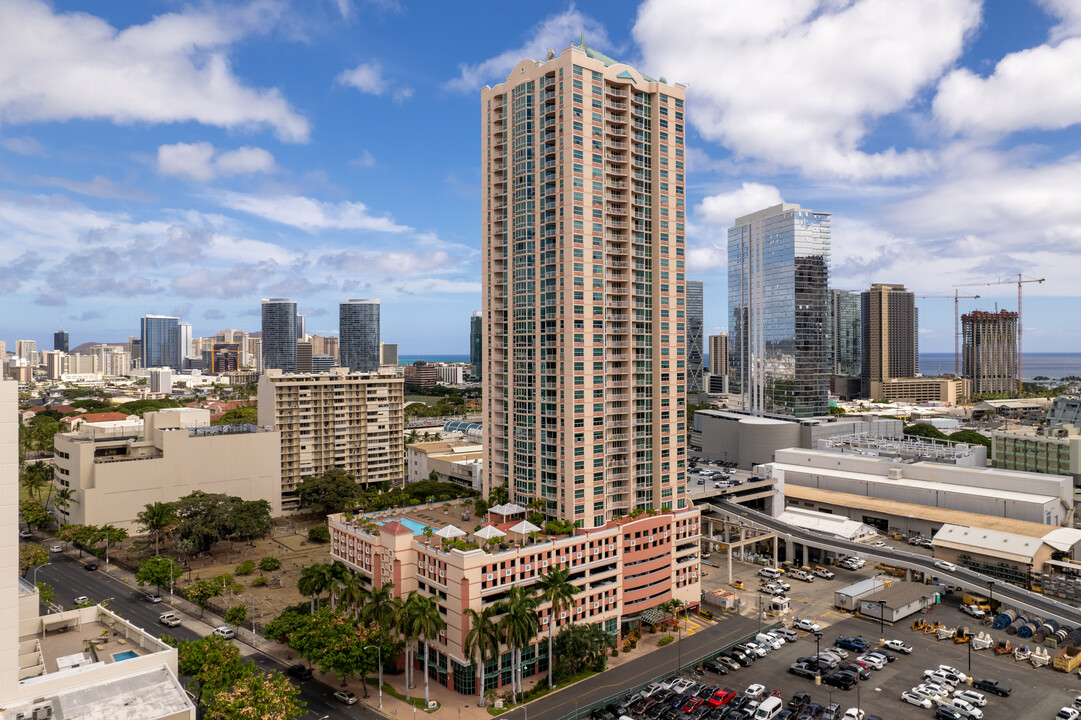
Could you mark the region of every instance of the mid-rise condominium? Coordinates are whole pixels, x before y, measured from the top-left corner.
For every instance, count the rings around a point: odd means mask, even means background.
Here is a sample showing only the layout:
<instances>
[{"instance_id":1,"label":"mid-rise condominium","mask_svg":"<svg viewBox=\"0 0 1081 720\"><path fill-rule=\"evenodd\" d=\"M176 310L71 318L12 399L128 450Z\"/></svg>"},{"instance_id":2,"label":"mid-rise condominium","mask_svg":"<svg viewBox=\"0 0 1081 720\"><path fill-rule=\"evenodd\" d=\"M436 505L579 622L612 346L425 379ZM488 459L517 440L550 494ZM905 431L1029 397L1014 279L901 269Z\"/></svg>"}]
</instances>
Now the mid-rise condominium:
<instances>
[{"instance_id":1,"label":"mid-rise condominium","mask_svg":"<svg viewBox=\"0 0 1081 720\"><path fill-rule=\"evenodd\" d=\"M297 341L298 337L296 303L283 298L262 299L262 346L263 370L278 369L288 373L296 372L297 367Z\"/></svg>"},{"instance_id":2,"label":"mid-rise condominium","mask_svg":"<svg viewBox=\"0 0 1081 720\"><path fill-rule=\"evenodd\" d=\"M830 250L830 214L804 209L797 204L784 203L737 219L728 232L728 305L730 342L731 392L741 396L743 409L758 415L805 417L824 414L828 411L829 381L829 348L827 336L827 315Z\"/></svg>"},{"instance_id":3,"label":"mid-rise condominium","mask_svg":"<svg viewBox=\"0 0 1081 720\"><path fill-rule=\"evenodd\" d=\"M142 368L166 367L180 371L183 367L183 357L180 337L179 318L170 316L146 315L141 318L141 363Z\"/></svg>"},{"instance_id":4,"label":"mid-rise condominium","mask_svg":"<svg viewBox=\"0 0 1081 720\"><path fill-rule=\"evenodd\" d=\"M489 488L506 484L511 501L524 505L539 499L546 515L593 529L636 508L685 508L686 368L684 86L656 80L582 45L541 62L522 60L503 83L482 89L483 264L484 377L486 480Z\"/></svg>"},{"instance_id":5,"label":"mid-rise condominium","mask_svg":"<svg viewBox=\"0 0 1081 720\"><path fill-rule=\"evenodd\" d=\"M862 335L861 392L865 398L885 398L883 385L890 379L915 377L918 372L918 318L914 294L898 284L873 284L870 289L861 293Z\"/></svg>"},{"instance_id":6,"label":"mid-rise condominium","mask_svg":"<svg viewBox=\"0 0 1081 720\"><path fill-rule=\"evenodd\" d=\"M349 369L354 372L374 372L380 369L380 303L378 299L372 300L352 299L339 305L340 320L339 333L340 342L339 347L341 366Z\"/></svg>"},{"instance_id":7,"label":"mid-rise condominium","mask_svg":"<svg viewBox=\"0 0 1081 720\"><path fill-rule=\"evenodd\" d=\"M687 368L687 393L703 392L703 376L704 372L703 357L703 283L699 281L686 281L686 346Z\"/></svg>"},{"instance_id":8,"label":"mid-rise condominium","mask_svg":"<svg viewBox=\"0 0 1081 720\"><path fill-rule=\"evenodd\" d=\"M267 369L259 379L258 425L281 431L282 510L297 509L296 485L304 478L320 475L331 468L337 467L352 475L358 483L402 482L404 476L403 379L392 374L374 373L350 373L347 368L334 368L327 374L285 374L275 369Z\"/></svg>"},{"instance_id":9,"label":"mid-rise condominium","mask_svg":"<svg viewBox=\"0 0 1081 720\"><path fill-rule=\"evenodd\" d=\"M961 317L963 341L962 375L970 380L972 394L1001 393L1015 393L1018 386L1017 345L1018 313L1007 311L996 312L974 311Z\"/></svg>"}]
</instances>

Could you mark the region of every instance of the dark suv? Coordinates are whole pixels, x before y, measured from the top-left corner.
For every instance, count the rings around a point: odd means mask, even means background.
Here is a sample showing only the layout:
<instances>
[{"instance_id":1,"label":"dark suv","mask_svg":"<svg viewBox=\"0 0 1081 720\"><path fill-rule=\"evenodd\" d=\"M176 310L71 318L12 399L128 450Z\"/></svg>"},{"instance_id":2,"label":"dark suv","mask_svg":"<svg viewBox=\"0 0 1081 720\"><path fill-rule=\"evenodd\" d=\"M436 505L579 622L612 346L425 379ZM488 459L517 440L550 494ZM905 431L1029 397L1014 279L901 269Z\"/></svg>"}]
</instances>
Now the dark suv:
<instances>
[{"instance_id":1,"label":"dark suv","mask_svg":"<svg viewBox=\"0 0 1081 720\"><path fill-rule=\"evenodd\" d=\"M312 670L303 664L293 664L287 670L287 674L300 680L308 680L312 678L313 674Z\"/></svg>"},{"instance_id":2,"label":"dark suv","mask_svg":"<svg viewBox=\"0 0 1081 720\"><path fill-rule=\"evenodd\" d=\"M846 672L835 672L823 678L823 682L828 685L844 690L848 690L855 686L857 682L856 676Z\"/></svg>"}]
</instances>

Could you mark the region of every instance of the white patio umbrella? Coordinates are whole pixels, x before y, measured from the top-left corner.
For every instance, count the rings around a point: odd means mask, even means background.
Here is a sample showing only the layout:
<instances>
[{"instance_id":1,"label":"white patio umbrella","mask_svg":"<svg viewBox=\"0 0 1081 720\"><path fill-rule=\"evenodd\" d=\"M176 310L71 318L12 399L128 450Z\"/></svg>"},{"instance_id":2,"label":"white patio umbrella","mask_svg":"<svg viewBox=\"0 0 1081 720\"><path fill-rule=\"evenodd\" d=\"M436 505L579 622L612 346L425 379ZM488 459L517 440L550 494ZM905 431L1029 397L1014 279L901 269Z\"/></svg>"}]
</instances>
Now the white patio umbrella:
<instances>
[{"instance_id":1,"label":"white patio umbrella","mask_svg":"<svg viewBox=\"0 0 1081 720\"><path fill-rule=\"evenodd\" d=\"M475 536L485 540L496 538L504 537L506 534L494 526L490 525L487 525L480 530L474 533Z\"/></svg>"},{"instance_id":2,"label":"white patio umbrella","mask_svg":"<svg viewBox=\"0 0 1081 720\"><path fill-rule=\"evenodd\" d=\"M433 534L440 537L448 539L467 535L466 532L453 525L448 525L433 533Z\"/></svg>"}]
</instances>

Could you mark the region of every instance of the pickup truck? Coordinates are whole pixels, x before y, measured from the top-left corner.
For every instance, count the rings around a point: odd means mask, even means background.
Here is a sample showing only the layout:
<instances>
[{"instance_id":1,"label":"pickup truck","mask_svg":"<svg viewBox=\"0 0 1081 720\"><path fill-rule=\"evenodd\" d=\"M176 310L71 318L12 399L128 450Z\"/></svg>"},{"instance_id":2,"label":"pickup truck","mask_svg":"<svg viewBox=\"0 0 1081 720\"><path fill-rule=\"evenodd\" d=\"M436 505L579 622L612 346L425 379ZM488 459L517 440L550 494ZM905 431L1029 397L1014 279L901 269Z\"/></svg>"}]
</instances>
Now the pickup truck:
<instances>
[{"instance_id":1,"label":"pickup truck","mask_svg":"<svg viewBox=\"0 0 1081 720\"><path fill-rule=\"evenodd\" d=\"M175 627L181 625L181 619L172 612L164 613L159 616L159 622L170 627Z\"/></svg>"},{"instance_id":2,"label":"pickup truck","mask_svg":"<svg viewBox=\"0 0 1081 720\"><path fill-rule=\"evenodd\" d=\"M826 579L833 579L836 575L831 571L822 567L816 567L813 572L818 577Z\"/></svg>"},{"instance_id":3,"label":"pickup truck","mask_svg":"<svg viewBox=\"0 0 1081 720\"><path fill-rule=\"evenodd\" d=\"M791 572L790 576L795 579L810 583L814 581L814 576L806 571L798 569Z\"/></svg>"}]
</instances>

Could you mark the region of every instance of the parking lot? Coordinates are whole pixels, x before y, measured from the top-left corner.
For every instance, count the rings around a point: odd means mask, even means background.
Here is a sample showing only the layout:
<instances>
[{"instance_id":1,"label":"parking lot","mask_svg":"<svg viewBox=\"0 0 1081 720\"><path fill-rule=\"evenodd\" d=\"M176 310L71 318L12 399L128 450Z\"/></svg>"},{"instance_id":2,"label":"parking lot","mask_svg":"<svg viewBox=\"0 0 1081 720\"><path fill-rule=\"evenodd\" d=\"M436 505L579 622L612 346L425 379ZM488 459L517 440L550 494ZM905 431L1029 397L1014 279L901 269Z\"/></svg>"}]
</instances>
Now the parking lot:
<instances>
[{"instance_id":1,"label":"parking lot","mask_svg":"<svg viewBox=\"0 0 1081 720\"><path fill-rule=\"evenodd\" d=\"M835 701L843 710L857 706L869 714L884 718L925 719L933 717L933 711L900 702L899 695L920 682L924 671L945 663L967 673L969 666L968 645L935 640L933 636L910 630L907 624L902 627L886 628L885 637L899 639L913 647L913 654L894 653L897 659L880 670L872 670L870 677L851 690L845 691L823 685L816 686L813 680L798 678L788 672L788 666L798 658L816 654L815 638L807 632L799 632L800 638L755 661L752 666L721 676L708 672L698 679L740 692L755 682L778 691L786 703L798 691L810 693L813 702L826 706ZM1015 662L1012 655L995 656L992 650L971 652L971 669L974 676L996 680L1013 689L1012 695L1004 698L987 693L987 705L983 707L984 718L1053 718L1059 708L1070 703L1081 691L1081 678L1076 674L1065 674L1049 668L1034 668L1027 662ZM860 618L850 617L822 629L821 648L826 649L839 636L861 636L876 648L881 638L878 624ZM961 622L963 616L951 606L935 616L942 621ZM849 660L857 655L849 652Z\"/></svg>"}]
</instances>

